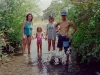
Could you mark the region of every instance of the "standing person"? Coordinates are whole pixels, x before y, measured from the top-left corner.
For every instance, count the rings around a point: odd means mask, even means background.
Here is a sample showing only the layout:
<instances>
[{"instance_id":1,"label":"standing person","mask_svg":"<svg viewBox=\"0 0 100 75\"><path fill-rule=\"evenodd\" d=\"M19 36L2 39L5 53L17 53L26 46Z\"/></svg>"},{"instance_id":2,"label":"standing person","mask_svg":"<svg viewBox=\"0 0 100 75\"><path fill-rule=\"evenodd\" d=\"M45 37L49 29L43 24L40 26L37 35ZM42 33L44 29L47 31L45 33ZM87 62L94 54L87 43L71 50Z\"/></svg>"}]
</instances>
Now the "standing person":
<instances>
[{"instance_id":1,"label":"standing person","mask_svg":"<svg viewBox=\"0 0 100 75\"><path fill-rule=\"evenodd\" d=\"M54 51L55 50L55 46L56 36L56 26L55 28L56 23L54 21L54 17L51 15L50 14L48 21L49 19L49 23L47 25L47 30L46 34L48 39L48 51L50 51L51 47L51 43Z\"/></svg>"},{"instance_id":2,"label":"standing person","mask_svg":"<svg viewBox=\"0 0 100 75\"><path fill-rule=\"evenodd\" d=\"M60 32L59 30L60 33L58 37L58 42L57 47L59 48L60 52L64 46L65 54L69 46L69 40L73 35L76 31L77 29L73 23L69 21L66 17L67 16L66 11L62 11L61 14L62 21L59 22L55 25L57 26L55 27L60 26ZM69 28L72 27L73 28L73 32L70 34L68 34Z\"/></svg>"},{"instance_id":3,"label":"standing person","mask_svg":"<svg viewBox=\"0 0 100 75\"><path fill-rule=\"evenodd\" d=\"M32 25L33 15L30 13L29 12L26 16L26 20L27 21L23 22L22 31L23 40L22 49L22 53L24 56L25 49L27 44L28 46L28 54L30 54L30 47L32 35L32 29L33 29Z\"/></svg>"},{"instance_id":4,"label":"standing person","mask_svg":"<svg viewBox=\"0 0 100 75\"><path fill-rule=\"evenodd\" d=\"M42 38L45 38L43 37L42 28L41 27L37 27L37 31L36 35L37 41L37 50L39 54L39 51L42 52Z\"/></svg>"}]
</instances>

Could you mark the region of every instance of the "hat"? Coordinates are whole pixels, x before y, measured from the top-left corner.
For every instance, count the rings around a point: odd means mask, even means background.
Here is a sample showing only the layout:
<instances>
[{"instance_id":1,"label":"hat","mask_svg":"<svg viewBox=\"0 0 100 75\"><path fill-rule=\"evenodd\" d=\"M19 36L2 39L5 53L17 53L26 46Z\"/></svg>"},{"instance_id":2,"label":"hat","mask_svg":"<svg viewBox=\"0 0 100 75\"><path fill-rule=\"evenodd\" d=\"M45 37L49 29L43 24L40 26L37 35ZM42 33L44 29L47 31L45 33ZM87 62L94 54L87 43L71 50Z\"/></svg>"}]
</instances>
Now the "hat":
<instances>
[{"instance_id":1,"label":"hat","mask_svg":"<svg viewBox=\"0 0 100 75\"><path fill-rule=\"evenodd\" d=\"M54 18L53 15L49 15L49 18Z\"/></svg>"},{"instance_id":2,"label":"hat","mask_svg":"<svg viewBox=\"0 0 100 75\"><path fill-rule=\"evenodd\" d=\"M61 14L61 15L65 15L66 16L67 15L66 11L62 11Z\"/></svg>"}]
</instances>

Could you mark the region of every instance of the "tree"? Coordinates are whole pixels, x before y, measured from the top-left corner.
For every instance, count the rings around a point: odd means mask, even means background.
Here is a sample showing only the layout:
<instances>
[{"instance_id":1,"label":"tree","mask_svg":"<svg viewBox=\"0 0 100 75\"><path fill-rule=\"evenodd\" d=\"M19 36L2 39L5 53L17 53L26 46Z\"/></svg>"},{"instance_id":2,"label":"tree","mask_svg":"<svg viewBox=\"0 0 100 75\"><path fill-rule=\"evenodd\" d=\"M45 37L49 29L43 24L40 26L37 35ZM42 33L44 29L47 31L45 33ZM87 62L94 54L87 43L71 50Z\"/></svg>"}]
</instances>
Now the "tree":
<instances>
[{"instance_id":1,"label":"tree","mask_svg":"<svg viewBox=\"0 0 100 75\"><path fill-rule=\"evenodd\" d=\"M78 30L74 37L73 36L73 41L74 45L76 48L77 52L82 58L82 62L86 61L89 62L96 61L100 61L100 53L99 49L100 49L99 47L100 43L100 38L99 40L100 34L99 35L100 31L99 28L100 21L99 23L100 18L99 16L100 12L99 9L100 11L100 5L97 3L99 3L98 0L95 1L95 2L91 0L92 1L85 1L77 2L73 2L74 6L74 8L72 8L68 11L71 11L68 13L72 13L70 12L74 11L72 12L76 14L73 14L73 18L71 18L75 24L76 26L77 24Z\"/></svg>"},{"instance_id":2,"label":"tree","mask_svg":"<svg viewBox=\"0 0 100 75\"><path fill-rule=\"evenodd\" d=\"M25 19L26 14L29 12L33 14L34 15L38 15L38 12L40 9L37 2L39 1L37 0L29 0L31 1L25 0L0 0L0 31L2 31L8 35L8 41L10 41L12 46L18 48L18 47L21 43L22 35L21 27L22 29L22 23Z\"/></svg>"},{"instance_id":3,"label":"tree","mask_svg":"<svg viewBox=\"0 0 100 75\"><path fill-rule=\"evenodd\" d=\"M43 15L44 19L47 19L50 14L51 16L51 14L57 19L59 19L60 16L59 15L61 11L66 10L70 7L69 2L68 0L66 4L64 1L65 0L52 0L51 4L45 11L44 9L44 14Z\"/></svg>"}]
</instances>

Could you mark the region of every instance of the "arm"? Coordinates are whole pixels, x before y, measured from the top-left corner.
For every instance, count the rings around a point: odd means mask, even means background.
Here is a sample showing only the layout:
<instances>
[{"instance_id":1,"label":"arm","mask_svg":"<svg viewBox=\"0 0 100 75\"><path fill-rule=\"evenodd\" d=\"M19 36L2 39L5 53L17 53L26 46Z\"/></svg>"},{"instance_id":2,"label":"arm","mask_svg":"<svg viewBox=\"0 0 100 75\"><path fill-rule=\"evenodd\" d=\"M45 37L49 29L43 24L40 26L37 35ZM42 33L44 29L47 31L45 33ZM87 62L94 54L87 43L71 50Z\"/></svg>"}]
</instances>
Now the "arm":
<instances>
[{"instance_id":1,"label":"arm","mask_svg":"<svg viewBox=\"0 0 100 75\"><path fill-rule=\"evenodd\" d=\"M36 32L35 39L37 38L37 34Z\"/></svg>"},{"instance_id":2,"label":"arm","mask_svg":"<svg viewBox=\"0 0 100 75\"><path fill-rule=\"evenodd\" d=\"M69 25L73 28L73 32L70 34L69 39L72 35L73 36L77 29L75 25L73 24L71 23L73 22L69 22Z\"/></svg>"},{"instance_id":3,"label":"arm","mask_svg":"<svg viewBox=\"0 0 100 75\"><path fill-rule=\"evenodd\" d=\"M35 39L34 34L32 29L32 40L33 39ZM33 29L33 21L32 23L32 27Z\"/></svg>"},{"instance_id":4,"label":"arm","mask_svg":"<svg viewBox=\"0 0 100 75\"><path fill-rule=\"evenodd\" d=\"M23 22L22 29L22 36L24 37L25 36L24 31L24 29L26 22Z\"/></svg>"},{"instance_id":5,"label":"arm","mask_svg":"<svg viewBox=\"0 0 100 75\"><path fill-rule=\"evenodd\" d=\"M55 26L57 28L60 24L62 22L58 22Z\"/></svg>"},{"instance_id":6,"label":"arm","mask_svg":"<svg viewBox=\"0 0 100 75\"><path fill-rule=\"evenodd\" d=\"M46 32L45 39L47 39L48 31L48 25L47 23Z\"/></svg>"},{"instance_id":7,"label":"arm","mask_svg":"<svg viewBox=\"0 0 100 75\"><path fill-rule=\"evenodd\" d=\"M70 34L73 35L76 31L77 29L75 25L73 25L70 21L70 25L73 29L73 32Z\"/></svg>"},{"instance_id":8,"label":"arm","mask_svg":"<svg viewBox=\"0 0 100 75\"><path fill-rule=\"evenodd\" d=\"M47 40L48 30L46 31L45 40Z\"/></svg>"},{"instance_id":9,"label":"arm","mask_svg":"<svg viewBox=\"0 0 100 75\"><path fill-rule=\"evenodd\" d=\"M24 29L26 22L23 22L22 29L22 34L24 34Z\"/></svg>"},{"instance_id":10,"label":"arm","mask_svg":"<svg viewBox=\"0 0 100 75\"><path fill-rule=\"evenodd\" d=\"M60 32L60 26L59 26L56 28L57 32Z\"/></svg>"},{"instance_id":11,"label":"arm","mask_svg":"<svg viewBox=\"0 0 100 75\"><path fill-rule=\"evenodd\" d=\"M43 39L45 39L44 34L43 36L43 32L42 35Z\"/></svg>"}]
</instances>

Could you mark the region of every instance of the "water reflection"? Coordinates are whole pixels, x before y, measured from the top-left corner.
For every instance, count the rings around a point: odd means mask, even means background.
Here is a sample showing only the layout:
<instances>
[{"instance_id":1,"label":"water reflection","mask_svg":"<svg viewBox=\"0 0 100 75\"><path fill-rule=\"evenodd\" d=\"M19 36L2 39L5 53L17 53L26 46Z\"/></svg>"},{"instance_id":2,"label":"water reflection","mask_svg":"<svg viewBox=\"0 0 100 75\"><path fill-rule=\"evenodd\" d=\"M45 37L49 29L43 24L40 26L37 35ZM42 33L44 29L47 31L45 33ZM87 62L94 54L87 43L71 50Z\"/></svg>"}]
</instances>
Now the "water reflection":
<instances>
[{"instance_id":1,"label":"water reflection","mask_svg":"<svg viewBox=\"0 0 100 75\"><path fill-rule=\"evenodd\" d=\"M38 59L37 57L38 62L37 60L38 64L37 65L40 73L41 73L43 69L42 60L42 52L38 52L37 55Z\"/></svg>"},{"instance_id":2,"label":"water reflection","mask_svg":"<svg viewBox=\"0 0 100 75\"><path fill-rule=\"evenodd\" d=\"M27 55L26 58L27 63L28 61L28 65L32 67L32 72L36 73L33 75L96 75L94 74L99 75L100 75L100 67L97 68L97 66L93 66L92 64L92 66L88 66L86 65L80 66L75 64L71 64L66 66L67 65L63 65L56 63L58 64L52 63L51 63L47 60L48 56L47 49L47 42L43 40L43 47L42 52L37 52L36 43L36 41L34 41L32 42L31 51L31 55Z\"/></svg>"},{"instance_id":3,"label":"water reflection","mask_svg":"<svg viewBox=\"0 0 100 75\"><path fill-rule=\"evenodd\" d=\"M35 75L67 75L68 73L67 74L68 70L67 72L67 67L64 65L59 64L51 63L47 60L48 56L48 54L46 48L47 50L46 46L47 48L47 44L44 40L43 43L43 47L44 45L43 49L44 50L39 52L36 50L37 48L32 46L36 45L35 44L34 40L32 43L31 51L31 55L26 56L26 60L28 61L28 65L32 66L34 68L31 70L35 72Z\"/></svg>"},{"instance_id":4,"label":"water reflection","mask_svg":"<svg viewBox=\"0 0 100 75\"><path fill-rule=\"evenodd\" d=\"M31 67L32 63L31 56L29 54L27 57L28 65L30 65Z\"/></svg>"}]
</instances>

